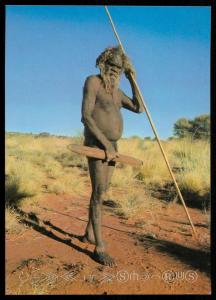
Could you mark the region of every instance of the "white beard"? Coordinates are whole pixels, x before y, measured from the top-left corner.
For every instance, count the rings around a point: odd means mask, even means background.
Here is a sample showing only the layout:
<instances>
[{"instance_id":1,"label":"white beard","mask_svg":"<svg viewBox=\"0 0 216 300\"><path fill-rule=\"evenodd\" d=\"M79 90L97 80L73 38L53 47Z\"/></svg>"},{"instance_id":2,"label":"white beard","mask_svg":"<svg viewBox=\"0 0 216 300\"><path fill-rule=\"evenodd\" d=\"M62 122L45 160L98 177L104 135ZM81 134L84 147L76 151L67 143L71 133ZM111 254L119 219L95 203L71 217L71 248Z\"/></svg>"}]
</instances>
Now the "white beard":
<instances>
[{"instance_id":1,"label":"white beard","mask_svg":"<svg viewBox=\"0 0 216 300\"><path fill-rule=\"evenodd\" d=\"M102 77L105 88L105 90L109 93L113 93L114 90L118 88L120 80L120 76L115 76L117 77L111 76L109 75L111 74L106 74L102 72L101 73L101 77Z\"/></svg>"}]
</instances>

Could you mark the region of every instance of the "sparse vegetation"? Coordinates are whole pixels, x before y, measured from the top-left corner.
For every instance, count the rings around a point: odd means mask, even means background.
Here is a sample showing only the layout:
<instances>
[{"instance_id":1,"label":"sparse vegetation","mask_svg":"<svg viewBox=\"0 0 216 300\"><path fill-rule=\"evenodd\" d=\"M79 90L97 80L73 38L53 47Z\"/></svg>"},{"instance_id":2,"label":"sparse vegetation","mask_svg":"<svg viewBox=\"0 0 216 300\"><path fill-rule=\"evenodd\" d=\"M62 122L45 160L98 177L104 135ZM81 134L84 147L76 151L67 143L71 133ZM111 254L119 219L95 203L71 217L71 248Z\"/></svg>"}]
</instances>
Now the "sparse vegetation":
<instances>
[{"instance_id":1,"label":"sparse vegetation","mask_svg":"<svg viewBox=\"0 0 216 300\"><path fill-rule=\"evenodd\" d=\"M135 223L136 221L137 220L142 219L145 214L146 217L146 214L152 214L147 218L150 219L154 219L155 215L154 211L155 212L161 211L160 210L163 202L159 202L152 198L148 193L149 192L144 191L141 187L137 186L133 191L133 189L127 190L127 193L122 193L120 197L116 195L116 196L113 197L116 198L117 208L114 209L115 213L120 216L124 217L128 219L132 219Z\"/></svg>"},{"instance_id":2,"label":"sparse vegetation","mask_svg":"<svg viewBox=\"0 0 216 300\"><path fill-rule=\"evenodd\" d=\"M5 228L7 233L13 234L17 234L18 235L23 233L26 229L24 225L20 223L20 217L18 213L17 213L15 209L7 207L5 213L5 223L6 227Z\"/></svg>"},{"instance_id":3,"label":"sparse vegetation","mask_svg":"<svg viewBox=\"0 0 216 300\"><path fill-rule=\"evenodd\" d=\"M43 214L44 207L40 208L41 200L48 193L52 194L85 195L80 203L73 203L77 197L72 197L71 203L76 206L64 207L66 203L62 203L60 213L78 209L78 213L83 214L83 208L88 206L86 197L90 196L90 182L86 158L73 153L66 147L70 144L83 144L82 136L73 137L39 136L40 135L8 133L6 137L6 176L5 180L6 202L6 225L7 241L10 247L12 241L22 239L18 246L23 245L22 249L26 256L20 260L17 267L11 271L9 266L6 277L7 285L6 290L7 294L49 294L58 289L64 289L68 281L63 279L62 275L72 271L70 265L62 266L62 260L57 259L53 264L53 253L46 255L46 251L40 258L39 254L29 257L29 245L38 245L37 253L41 253L40 246L47 250L50 239L61 241L63 246L70 244L71 223L77 226L77 214L73 223L70 214L65 214L64 224L58 223L55 214ZM181 208L176 222L168 222L159 219L179 210L173 200L167 205L162 199L169 199L174 200L176 192L158 145L156 141L137 137L122 139L119 142L119 152L143 160L144 164L142 168L123 164L117 164L109 191L104 199L104 209L118 216L118 222L127 230L130 225L137 227L141 233L136 237L132 231L131 233L137 240L134 244L141 243L146 239L154 242L159 234L158 242L167 239L168 234L174 239L180 235L182 241L190 235L188 223L181 220ZM190 201L193 206L207 209L207 205L202 205L210 202L210 146L208 140L174 139L162 142L187 205ZM201 243L209 248L209 236L207 231L210 227L210 212L203 209L198 218L193 219L201 233ZM117 237L122 235L121 229L116 231L117 225L106 226L118 233ZM52 197L48 199L59 199L59 205L62 201L61 197ZM48 242L45 238L37 241L37 238L49 236ZM51 206L55 209L54 200ZM78 226L74 228L76 234ZM83 216L79 220L84 221ZM84 207L79 211L80 206ZM50 247L54 252L55 248ZM157 197L153 194L157 192ZM27 212L25 206L27 202ZM53 266L58 266L54 270Z\"/></svg>"},{"instance_id":4,"label":"sparse vegetation","mask_svg":"<svg viewBox=\"0 0 216 300\"><path fill-rule=\"evenodd\" d=\"M28 134L6 133L6 163L5 167L6 171L5 180L5 194L6 216L6 228L7 232L20 231L23 225L19 223L19 218L16 212L16 208L22 205L23 201L37 205L38 200L46 193L65 194L63 193L74 194L85 194L85 183L81 176L82 170L87 170L87 163L86 158L80 156L72 153L67 147L70 143L82 143L82 137L78 136L72 139L68 138L62 139L62 138L49 135L36 135Z\"/></svg>"},{"instance_id":5,"label":"sparse vegetation","mask_svg":"<svg viewBox=\"0 0 216 300\"><path fill-rule=\"evenodd\" d=\"M198 207L208 206L210 202L210 145L207 140L173 139L174 140L164 141L162 143L168 157L169 161L177 180L179 186L187 203L193 206ZM128 155L130 155L143 160L143 166L139 168L132 167L127 165L123 165L115 170L112 183L113 187L126 188L131 189L131 185L135 185L137 181L142 184L142 189L151 191L160 190L169 186L172 200L176 193L171 178L157 142L153 141L137 139L132 141L129 139L120 140L119 147L119 151Z\"/></svg>"},{"instance_id":6,"label":"sparse vegetation","mask_svg":"<svg viewBox=\"0 0 216 300\"><path fill-rule=\"evenodd\" d=\"M6 133L6 180L5 184L6 194L6 206L10 207L19 206L24 199L33 202L38 200L44 193L67 194L86 194L86 183L90 183L89 178L81 176L84 172L87 176L87 161L85 157L73 153L67 148L69 144L83 144L83 138L81 135L71 138L68 137L62 138L49 135L45 136L9 133ZM160 191L167 187L170 192L170 199L173 199L176 194L173 190L171 178L159 148L157 142L149 139L142 139L138 137L134 137L127 139L121 139L119 142L119 152L143 160L144 164L141 168L133 167L129 165L118 164L114 173L111 186L113 190L118 189L124 189L126 192L123 202L120 203L121 209L127 211L127 214L133 214L132 211L140 209L141 202L137 200L144 191ZM203 204L208 205L210 201L210 146L208 140L193 140L189 138L183 139L173 139L162 142L164 148L177 179L180 188L186 201L194 206L202 207Z\"/></svg>"}]
</instances>

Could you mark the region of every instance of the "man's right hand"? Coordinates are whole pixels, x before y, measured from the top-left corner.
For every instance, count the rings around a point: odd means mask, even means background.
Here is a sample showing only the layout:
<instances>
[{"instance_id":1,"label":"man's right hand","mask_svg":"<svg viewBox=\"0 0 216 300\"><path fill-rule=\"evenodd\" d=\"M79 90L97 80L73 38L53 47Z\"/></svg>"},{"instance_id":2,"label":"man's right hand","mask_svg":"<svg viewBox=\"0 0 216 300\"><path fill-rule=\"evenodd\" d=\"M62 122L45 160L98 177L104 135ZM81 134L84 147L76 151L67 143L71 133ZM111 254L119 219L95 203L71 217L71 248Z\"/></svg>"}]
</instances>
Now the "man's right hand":
<instances>
[{"instance_id":1,"label":"man's right hand","mask_svg":"<svg viewBox=\"0 0 216 300\"><path fill-rule=\"evenodd\" d=\"M114 148L111 144L107 147L106 147L105 151L106 157L106 161L108 161L108 162L113 160L114 158L119 157L118 151L117 153Z\"/></svg>"}]
</instances>

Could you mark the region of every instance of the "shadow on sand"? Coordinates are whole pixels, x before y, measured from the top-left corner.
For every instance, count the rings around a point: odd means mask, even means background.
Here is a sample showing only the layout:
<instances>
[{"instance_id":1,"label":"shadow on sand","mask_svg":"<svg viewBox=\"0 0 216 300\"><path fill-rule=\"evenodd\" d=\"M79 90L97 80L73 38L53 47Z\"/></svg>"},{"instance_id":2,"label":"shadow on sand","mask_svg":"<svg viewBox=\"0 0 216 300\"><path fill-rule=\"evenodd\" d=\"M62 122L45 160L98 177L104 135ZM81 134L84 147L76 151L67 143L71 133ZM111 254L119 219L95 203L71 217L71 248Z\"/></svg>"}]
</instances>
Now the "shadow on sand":
<instances>
[{"instance_id":1,"label":"shadow on sand","mask_svg":"<svg viewBox=\"0 0 216 300\"><path fill-rule=\"evenodd\" d=\"M190 248L174 242L166 240L161 240L157 238L152 238L154 237L149 238L142 234L132 234L133 238L137 239L141 242L142 246L146 248L150 248L153 247L159 251L167 254L179 260L194 269L197 269L202 272L206 273L207 276L210 276L210 251L203 250L192 248Z\"/></svg>"},{"instance_id":2,"label":"shadow on sand","mask_svg":"<svg viewBox=\"0 0 216 300\"><path fill-rule=\"evenodd\" d=\"M210 251L205 251L198 249L190 248L170 241L157 239L158 238L148 237L143 234L132 233L128 231L118 230L117 228L113 228L109 226L104 226L114 230L127 233L130 236L139 241L144 248L149 248L154 247L159 251L167 254L179 260L194 269L197 269L202 272L206 273L207 276L210 276ZM19 214L21 218L21 222L29 226L38 232L44 235L57 241L65 244L69 246L78 251L87 255L95 261L93 253L86 249L84 249L72 243L71 238L75 238L81 241L82 236L67 232L60 228L54 225L50 221L44 220L40 220L34 212L27 213L22 210L18 208L16 210ZM45 226L49 226L53 230L70 237L65 239L55 235L52 231L48 230ZM86 220L80 219L76 217L70 216L81 221L86 222ZM46 225L44 226L40 224Z\"/></svg>"},{"instance_id":3,"label":"shadow on sand","mask_svg":"<svg viewBox=\"0 0 216 300\"><path fill-rule=\"evenodd\" d=\"M18 208L16 208L16 212L19 214L20 218L20 222L32 228L36 231L44 235L57 241L67 245L78 251L83 253L94 259L93 253L86 249L84 249L72 243L71 239L69 238L64 239L56 235L51 231L41 224L43 224L63 234L67 235L71 237L79 238L81 236L70 234L59 228L53 225L48 221L44 221L39 219L34 212L27 213L22 210Z\"/></svg>"}]
</instances>

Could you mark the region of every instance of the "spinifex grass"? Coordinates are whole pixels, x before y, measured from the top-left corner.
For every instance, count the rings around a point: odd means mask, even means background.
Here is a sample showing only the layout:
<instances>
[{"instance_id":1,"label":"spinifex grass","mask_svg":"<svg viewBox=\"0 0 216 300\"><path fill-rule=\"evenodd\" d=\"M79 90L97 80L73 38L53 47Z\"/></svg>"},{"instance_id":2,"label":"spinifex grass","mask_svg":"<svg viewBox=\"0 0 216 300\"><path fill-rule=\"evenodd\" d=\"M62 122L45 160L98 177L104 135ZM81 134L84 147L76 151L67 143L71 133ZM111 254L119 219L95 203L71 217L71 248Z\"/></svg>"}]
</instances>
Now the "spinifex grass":
<instances>
[{"instance_id":1,"label":"spinifex grass","mask_svg":"<svg viewBox=\"0 0 216 300\"><path fill-rule=\"evenodd\" d=\"M90 184L89 177L81 177L84 172L87 176L87 159L83 156L71 152L67 147L70 144L83 144L83 136L71 137L43 136L27 134L6 134L6 198L15 203L27 198L28 200L40 197L44 192L60 194L65 193L85 194L86 190L86 181ZM175 140L162 141L163 146L180 188L186 196L186 203L188 195L192 195L194 203L203 199L209 201L210 189L210 146L208 141L183 139L173 139ZM112 180L112 185L113 189L124 188L129 189L134 193L138 186L145 191L153 189L158 190L173 183L163 157L156 141L142 139L140 138L131 138L129 139L122 139L118 142L119 146L119 152L126 155L130 155L143 161L143 166L139 168L121 164L117 164ZM134 204L140 202L130 200L131 196L126 193L126 198L128 195L128 205L132 212L132 207L140 207Z\"/></svg>"}]
</instances>

